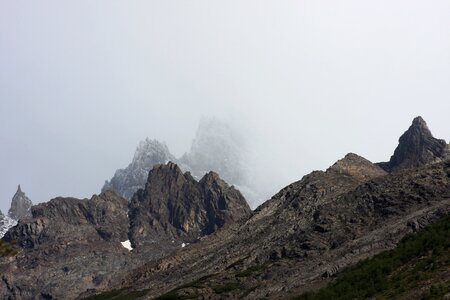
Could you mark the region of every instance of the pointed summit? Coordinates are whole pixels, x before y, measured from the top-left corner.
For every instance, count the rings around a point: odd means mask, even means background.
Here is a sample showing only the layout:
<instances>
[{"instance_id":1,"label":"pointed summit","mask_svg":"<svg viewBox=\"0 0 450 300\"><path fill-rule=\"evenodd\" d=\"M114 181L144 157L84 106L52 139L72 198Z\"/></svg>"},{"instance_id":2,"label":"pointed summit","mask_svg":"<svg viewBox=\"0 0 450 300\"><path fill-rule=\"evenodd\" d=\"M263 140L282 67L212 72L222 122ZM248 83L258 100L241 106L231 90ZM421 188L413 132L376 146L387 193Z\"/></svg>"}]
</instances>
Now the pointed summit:
<instances>
[{"instance_id":1,"label":"pointed summit","mask_svg":"<svg viewBox=\"0 0 450 300\"><path fill-rule=\"evenodd\" d=\"M12 199L11 204L11 206L8 212L8 216L13 219L16 220L27 218L31 217L31 210L32 202L21 189L21 188L20 184L19 184L16 192Z\"/></svg>"},{"instance_id":2,"label":"pointed summit","mask_svg":"<svg viewBox=\"0 0 450 300\"><path fill-rule=\"evenodd\" d=\"M378 165L388 172L393 171L417 167L440 161L448 157L448 144L443 140L434 138L426 123L421 116L417 116L413 121L409 129L399 138L399 144L389 162L378 163L380 164Z\"/></svg>"},{"instance_id":3,"label":"pointed summit","mask_svg":"<svg viewBox=\"0 0 450 300\"><path fill-rule=\"evenodd\" d=\"M131 198L137 190L144 187L149 173L153 166L159 164L163 164L171 160L175 160L175 157L170 152L166 144L157 140L152 140L147 138L143 141L141 141L136 149L132 162L124 169L117 170L110 181L106 181L102 189L102 192L109 190L115 191L118 194L127 199L131 199Z\"/></svg>"},{"instance_id":4,"label":"pointed summit","mask_svg":"<svg viewBox=\"0 0 450 300\"><path fill-rule=\"evenodd\" d=\"M356 154L352 153L348 153L343 159L339 160L328 169L327 172L334 172L351 176L361 181L366 181L377 177L382 176L387 174L383 169L364 158Z\"/></svg>"},{"instance_id":5,"label":"pointed summit","mask_svg":"<svg viewBox=\"0 0 450 300\"><path fill-rule=\"evenodd\" d=\"M150 171L145 189L139 190L130 201L129 208L130 229L129 233L130 241L134 248L149 244L153 245L158 241L161 245L165 241L174 241L178 243L193 242L202 236L210 234L227 224L233 223L243 218L249 217L252 211L239 191L225 182L214 172L209 172L198 182L189 172L183 173L177 164L170 162L164 165L157 165Z\"/></svg>"}]
</instances>

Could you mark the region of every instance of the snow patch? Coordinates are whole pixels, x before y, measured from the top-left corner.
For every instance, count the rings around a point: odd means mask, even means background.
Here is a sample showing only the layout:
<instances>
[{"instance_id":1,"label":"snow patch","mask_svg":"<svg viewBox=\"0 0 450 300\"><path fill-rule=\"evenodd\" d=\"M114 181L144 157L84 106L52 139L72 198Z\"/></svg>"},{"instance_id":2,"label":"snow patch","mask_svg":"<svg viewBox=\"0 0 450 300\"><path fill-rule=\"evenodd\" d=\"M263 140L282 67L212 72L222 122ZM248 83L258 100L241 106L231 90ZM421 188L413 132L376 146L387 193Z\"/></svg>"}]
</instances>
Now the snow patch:
<instances>
[{"instance_id":1,"label":"snow patch","mask_svg":"<svg viewBox=\"0 0 450 300\"><path fill-rule=\"evenodd\" d=\"M183 248L189 245L189 243L182 243L181 246Z\"/></svg>"},{"instance_id":2,"label":"snow patch","mask_svg":"<svg viewBox=\"0 0 450 300\"><path fill-rule=\"evenodd\" d=\"M121 242L122 246L130 251L133 250L133 249L129 240L125 240L127 241Z\"/></svg>"},{"instance_id":3,"label":"snow patch","mask_svg":"<svg viewBox=\"0 0 450 300\"><path fill-rule=\"evenodd\" d=\"M17 224L17 221L13 219L8 216L2 216L0 211L0 239L4 236L9 229Z\"/></svg>"}]
</instances>

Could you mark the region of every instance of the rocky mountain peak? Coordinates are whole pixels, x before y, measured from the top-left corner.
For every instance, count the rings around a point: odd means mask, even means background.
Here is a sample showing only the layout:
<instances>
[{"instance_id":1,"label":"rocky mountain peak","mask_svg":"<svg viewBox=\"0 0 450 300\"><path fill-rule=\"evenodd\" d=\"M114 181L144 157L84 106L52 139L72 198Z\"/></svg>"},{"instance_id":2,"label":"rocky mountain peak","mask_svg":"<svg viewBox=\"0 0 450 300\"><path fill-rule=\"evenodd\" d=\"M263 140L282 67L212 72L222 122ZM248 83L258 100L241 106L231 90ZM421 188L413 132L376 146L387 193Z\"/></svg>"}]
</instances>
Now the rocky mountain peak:
<instances>
[{"instance_id":1,"label":"rocky mountain peak","mask_svg":"<svg viewBox=\"0 0 450 300\"><path fill-rule=\"evenodd\" d=\"M170 152L166 144L157 140L152 140L147 138L143 141L141 141L136 149L132 162L124 169L120 169L116 171L113 177L110 181L106 181L101 191L111 190L114 191L126 199L131 199L135 192L141 188L143 188L147 180L149 171L154 165L163 164L171 160L176 160Z\"/></svg>"},{"instance_id":2,"label":"rocky mountain peak","mask_svg":"<svg viewBox=\"0 0 450 300\"><path fill-rule=\"evenodd\" d=\"M441 161L447 157L448 157L448 145L444 140L434 138L426 123L422 117L418 116L413 121L409 128L399 139L399 143L393 154L389 162L379 163L379 166L388 172L405 169L423 166L432 163Z\"/></svg>"},{"instance_id":3,"label":"rocky mountain peak","mask_svg":"<svg viewBox=\"0 0 450 300\"><path fill-rule=\"evenodd\" d=\"M32 202L26 195L22 190L20 185L18 185L18 189L13 197L11 202L11 206L8 212L8 216L13 219L16 220L27 218L31 217L31 211L30 211L32 204Z\"/></svg>"},{"instance_id":4,"label":"rocky mountain peak","mask_svg":"<svg viewBox=\"0 0 450 300\"><path fill-rule=\"evenodd\" d=\"M421 116L418 116L414 118L412 124L414 126L418 126L426 129L429 130L427 125L425 121Z\"/></svg>"},{"instance_id":5,"label":"rocky mountain peak","mask_svg":"<svg viewBox=\"0 0 450 300\"><path fill-rule=\"evenodd\" d=\"M145 189L139 190L134 196L129 204L130 238L133 247L138 247L150 243L161 243L165 241L182 242L192 242L204 235L210 234L225 225L236 221L251 214L249 206L239 191L222 181L216 173L210 172L199 181L195 180L189 172L183 173L177 164L170 162L164 165L157 165L150 171Z\"/></svg>"},{"instance_id":6,"label":"rocky mountain peak","mask_svg":"<svg viewBox=\"0 0 450 300\"><path fill-rule=\"evenodd\" d=\"M358 180L363 181L369 180L373 178L385 175L386 173L383 169L364 158L356 154L352 153L348 153L343 159L339 160L334 164L326 171L331 172L335 172L348 175L358 179Z\"/></svg>"}]
</instances>

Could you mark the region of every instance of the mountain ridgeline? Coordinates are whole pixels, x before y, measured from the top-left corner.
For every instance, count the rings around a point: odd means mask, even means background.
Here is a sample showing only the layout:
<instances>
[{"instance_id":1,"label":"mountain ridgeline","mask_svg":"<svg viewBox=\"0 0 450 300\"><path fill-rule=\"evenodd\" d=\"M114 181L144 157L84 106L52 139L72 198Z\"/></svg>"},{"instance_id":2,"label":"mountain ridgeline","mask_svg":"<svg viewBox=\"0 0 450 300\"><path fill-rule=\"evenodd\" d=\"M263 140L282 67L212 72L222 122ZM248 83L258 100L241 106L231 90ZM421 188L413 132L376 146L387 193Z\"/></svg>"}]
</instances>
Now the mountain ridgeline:
<instances>
[{"instance_id":1,"label":"mountain ridgeline","mask_svg":"<svg viewBox=\"0 0 450 300\"><path fill-rule=\"evenodd\" d=\"M128 201L110 190L90 199L59 198L31 207L31 218L25 218L7 232L1 243L10 254L0 259L0 299L77 299L88 297L95 299L126 298L157 299L285 299L315 290L335 281L335 277L348 267L394 247L408 234L418 232L450 213L450 156L446 142L434 138L423 120L418 117L400 139L398 146L389 162L376 164L351 152L324 171L315 171L288 185L252 212L241 193L221 179L217 173L204 170L205 166L199 164L201 178L193 172L183 172L183 163L194 160L197 155L187 155L176 163L163 161L151 166L140 165L137 161L171 160L167 152L153 160L151 147L124 171L122 179L111 183L117 187L119 182L131 182L133 170L139 170L135 179L142 177L148 167L146 181L127 185L137 189ZM450 280L449 272L441 272L440 279L444 283ZM422 297L429 289L418 290L416 297ZM128 239L132 250L122 246ZM407 291L400 291L395 296L404 297ZM208 145L209 135L203 138Z\"/></svg>"},{"instance_id":2,"label":"mountain ridgeline","mask_svg":"<svg viewBox=\"0 0 450 300\"><path fill-rule=\"evenodd\" d=\"M155 166L150 172L145 189L139 190L132 199L129 205L130 231L130 240L133 247L142 247L147 244L177 242L177 244L194 242L201 237L212 233L225 225L250 216L252 211L239 191L229 186L214 172L209 172L200 181L196 181L189 172L183 173L176 164L169 162L168 164Z\"/></svg>"}]
</instances>

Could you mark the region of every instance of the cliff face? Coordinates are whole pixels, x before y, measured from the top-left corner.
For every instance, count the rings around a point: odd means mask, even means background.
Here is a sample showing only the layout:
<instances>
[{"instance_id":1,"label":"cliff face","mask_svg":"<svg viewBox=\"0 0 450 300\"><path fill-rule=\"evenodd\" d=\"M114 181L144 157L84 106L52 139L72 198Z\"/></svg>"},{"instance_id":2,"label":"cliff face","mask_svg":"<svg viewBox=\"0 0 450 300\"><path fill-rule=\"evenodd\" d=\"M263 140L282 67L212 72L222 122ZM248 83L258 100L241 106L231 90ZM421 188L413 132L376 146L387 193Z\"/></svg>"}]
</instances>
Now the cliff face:
<instances>
[{"instance_id":1,"label":"cliff face","mask_svg":"<svg viewBox=\"0 0 450 300\"><path fill-rule=\"evenodd\" d=\"M179 243L195 241L202 236L210 234L227 224L249 216L251 211L243 196L235 189L229 186L213 172L207 173L198 183L188 172L184 174L176 164L168 162L168 164L155 166L150 173L145 189L138 191L132 199L129 205L130 231L130 240L134 247L154 243L158 243L163 240Z\"/></svg>"},{"instance_id":2,"label":"cliff face","mask_svg":"<svg viewBox=\"0 0 450 300\"><path fill-rule=\"evenodd\" d=\"M395 151L389 162L379 163L380 168L381 167L388 172L423 166L432 163L442 161L450 157L449 146L444 140L434 138L425 121L420 117L416 117L407 131L400 137L398 146Z\"/></svg>"}]
</instances>

